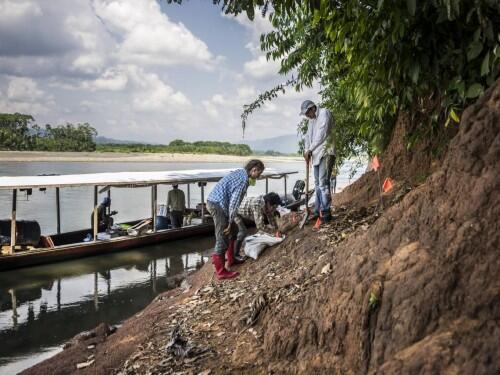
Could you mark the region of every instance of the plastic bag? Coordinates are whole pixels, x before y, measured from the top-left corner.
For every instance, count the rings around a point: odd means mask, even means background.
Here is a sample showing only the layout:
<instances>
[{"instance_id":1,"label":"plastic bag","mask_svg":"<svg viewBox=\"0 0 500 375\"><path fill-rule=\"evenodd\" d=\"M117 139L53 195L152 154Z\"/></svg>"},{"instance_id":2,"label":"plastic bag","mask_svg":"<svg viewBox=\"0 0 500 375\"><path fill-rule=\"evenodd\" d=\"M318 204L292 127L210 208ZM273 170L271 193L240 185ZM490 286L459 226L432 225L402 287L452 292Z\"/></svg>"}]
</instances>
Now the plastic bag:
<instances>
[{"instance_id":1,"label":"plastic bag","mask_svg":"<svg viewBox=\"0 0 500 375\"><path fill-rule=\"evenodd\" d=\"M257 259L261 252L267 247L273 246L282 242L284 238L275 237L267 234L260 234L258 233L253 235L246 237L244 243L244 251L246 255L254 259Z\"/></svg>"}]
</instances>

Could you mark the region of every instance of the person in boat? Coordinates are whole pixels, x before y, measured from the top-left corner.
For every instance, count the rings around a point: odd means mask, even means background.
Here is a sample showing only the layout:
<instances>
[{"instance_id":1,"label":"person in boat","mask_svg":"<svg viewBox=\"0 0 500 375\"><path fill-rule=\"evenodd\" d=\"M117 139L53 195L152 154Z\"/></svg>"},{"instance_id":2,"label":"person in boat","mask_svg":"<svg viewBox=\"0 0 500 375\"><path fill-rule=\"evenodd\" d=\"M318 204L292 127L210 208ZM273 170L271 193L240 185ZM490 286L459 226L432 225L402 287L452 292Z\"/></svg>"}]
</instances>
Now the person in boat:
<instances>
[{"instance_id":1,"label":"person in boat","mask_svg":"<svg viewBox=\"0 0 500 375\"><path fill-rule=\"evenodd\" d=\"M331 113L328 109L319 107L313 102L309 100L302 102L300 115L305 115L308 119L308 128L305 137L305 147L304 156L306 163L312 162L315 184L315 209L314 216L321 217L321 224L328 223L331 219L330 203L331 205L330 182L331 170L334 164L335 152L333 144L329 138L333 128L333 121Z\"/></svg>"},{"instance_id":2,"label":"person in boat","mask_svg":"<svg viewBox=\"0 0 500 375\"><path fill-rule=\"evenodd\" d=\"M247 230L244 219L254 221L257 231L281 237L276 220L277 209L282 203L280 196L273 192L267 194L254 197L248 197L244 198L238 209L235 221L238 227L238 232L233 250L235 259L239 260L241 259L239 253L243 242L247 234Z\"/></svg>"},{"instance_id":3,"label":"person in boat","mask_svg":"<svg viewBox=\"0 0 500 375\"><path fill-rule=\"evenodd\" d=\"M183 224L183 217L185 210L186 206L185 199L185 195L183 191L178 188L178 184L172 185L173 189L168 192L167 201L167 211L169 214L172 228L181 228Z\"/></svg>"},{"instance_id":4,"label":"person in boat","mask_svg":"<svg viewBox=\"0 0 500 375\"><path fill-rule=\"evenodd\" d=\"M216 243L212 257L212 262L214 265L218 279L230 279L238 276L239 272L234 272L228 271L225 267L225 254L227 257L229 267L239 262L234 259L234 254L233 249L236 241L230 239L232 225L237 213L238 208L246 192L249 185L255 184L255 180L261 175L265 168L262 161L255 159L249 161L244 168L238 169L221 179L210 193L207 199L207 209L211 215L214 222Z\"/></svg>"},{"instance_id":5,"label":"person in boat","mask_svg":"<svg viewBox=\"0 0 500 375\"><path fill-rule=\"evenodd\" d=\"M103 232L112 227L114 221L112 217L113 215L117 214L117 211L112 211L108 214L108 209L111 204L111 200L109 197L105 197L101 203L97 208L97 212L98 232ZM91 217L91 227L93 233L94 225L94 218L92 212Z\"/></svg>"}]
</instances>

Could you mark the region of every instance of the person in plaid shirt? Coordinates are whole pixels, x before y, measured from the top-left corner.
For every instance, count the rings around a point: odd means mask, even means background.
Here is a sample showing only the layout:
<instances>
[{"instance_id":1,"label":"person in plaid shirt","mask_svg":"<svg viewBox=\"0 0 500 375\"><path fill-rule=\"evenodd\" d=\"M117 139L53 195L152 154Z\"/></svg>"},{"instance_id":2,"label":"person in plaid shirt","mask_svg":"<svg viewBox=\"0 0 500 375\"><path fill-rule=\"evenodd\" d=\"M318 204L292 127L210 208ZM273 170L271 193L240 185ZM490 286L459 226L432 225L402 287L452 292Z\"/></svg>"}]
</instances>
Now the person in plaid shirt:
<instances>
[{"instance_id":1,"label":"person in plaid shirt","mask_svg":"<svg viewBox=\"0 0 500 375\"><path fill-rule=\"evenodd\" d=\"M242 244L247 234L247 229L244 222L244 219L254 221L255 224L258 231L275 235L280 235L275 217L276 209L282 202L278 194L272 192L265 195L254 197L248 197L244 198L238 210L235 222L238 227L238 232L234 249L234 254L235 258L239 259L239 252ZM268 223L266 225L266 218Z\"/></svg>"},{"instance_id":2,"label":"person in plaid shirt","mask_svg":"<svg viewBox=\"0 0 500 375\"><path fill-rule=\"evenodd\" d=\"M221 179L210 193L207 199L207 208L214 221L216 242L212 259L218 279L230 279L238 276L239 272L230 272L225 267L225 254L226 254L229 266L242 262L239 259L235 260L233 249L236 241L229 241L229 236L231 232L231 227L237 213L237 210L245 194L250 183L255 180L261 175L265 168L262 161L254 159L249 161L243 169L238 169Z\"/></svg>"}]
</instances>

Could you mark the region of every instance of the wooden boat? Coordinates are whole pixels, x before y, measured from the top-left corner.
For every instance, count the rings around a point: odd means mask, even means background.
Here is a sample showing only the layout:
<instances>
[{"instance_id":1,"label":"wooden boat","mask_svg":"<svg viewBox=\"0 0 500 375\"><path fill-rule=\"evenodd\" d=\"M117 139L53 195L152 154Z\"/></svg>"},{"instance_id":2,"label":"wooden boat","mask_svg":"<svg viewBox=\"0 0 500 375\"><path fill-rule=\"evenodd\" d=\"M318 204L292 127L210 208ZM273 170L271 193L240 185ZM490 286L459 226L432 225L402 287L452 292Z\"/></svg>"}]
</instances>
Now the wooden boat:
<instances>
[{"instance_id":1,"label":"wooden boat","mask_svg":"<svg viewBox=\"0 0 500 375\"><path fill-rule=\"evenodd\" d=\"M214 224L205 211L205 189L207 182L216 182L235 169L218 169L216 170L195 170L156 172L125 172L70 175L36 176L0 177L0 189L7 189L12 191L12 211L10 229L10 244L3 247L3 251L0 257L0 271L106 253L136 247L212 233ZM123 235L105 240L98 239L97 229L94 230L93 236L89 242L81 242L91 231L89 229L64 233L60 232L61 217L60 213L59 190L63 188L79 187L82 186L94 186L94 214L97 210L99 187L110 196L112 188L129 188L151 186L151 215L152 229L147 232L135 236ZM16 222L17 195L20 190L28 192L33 189L56 188L56 203L57 233L50 236L50 246L45 241L44 246L40 244L30 248L15 243L18 236ZM200 216L199 223L175 229L156 230L157 214L157 185L175 185L187 185L187 201L190 202L190 186L195 183L201 190L201 201L200 209L189 209ZM286 178L297 171L280 171L267 168L259 179L265 181L267 193L269 179L284 179L285 195L287 187ZM295 208L303 202L295 201L288 206ZM140 221L126 223L132 225ZM98 219L95 213L94 220Z\"/></svg>"}]
</instances>

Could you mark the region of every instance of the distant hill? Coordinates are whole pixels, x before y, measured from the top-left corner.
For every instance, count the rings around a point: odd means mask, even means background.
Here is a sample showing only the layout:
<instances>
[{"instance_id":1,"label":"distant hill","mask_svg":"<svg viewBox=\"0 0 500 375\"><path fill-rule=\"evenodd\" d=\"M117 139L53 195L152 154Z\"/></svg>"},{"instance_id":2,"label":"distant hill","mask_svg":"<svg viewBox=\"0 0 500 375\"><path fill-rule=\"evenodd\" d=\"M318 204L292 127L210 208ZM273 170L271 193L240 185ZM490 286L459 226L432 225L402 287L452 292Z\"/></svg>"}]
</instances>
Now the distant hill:
<instances>
[{"instance_id":1,"label":"distant hill","mask_svg":"<svg viewBox=\"0 0 500 375\"><path fill-rule=\"evenodd\" d=\"M273 151L285 154L293 154L298 152L298 138L296 134L287 135L270 138L253 140L245 140L241 143L249 146L253 151L260 152Z\"/></svg>"},{"instance_id":2,"label":"distant hill","mask_svg":"<svg viewBox=\"0 0 500 375\"><path fill-rule=\"evenodd\" d=\"M132 144L143 143L141 142L124 140L120 140L111 138L109 138L102 136L97 136L95 139L95 143L98 144Z\"/></svg>"}]
</instances>

